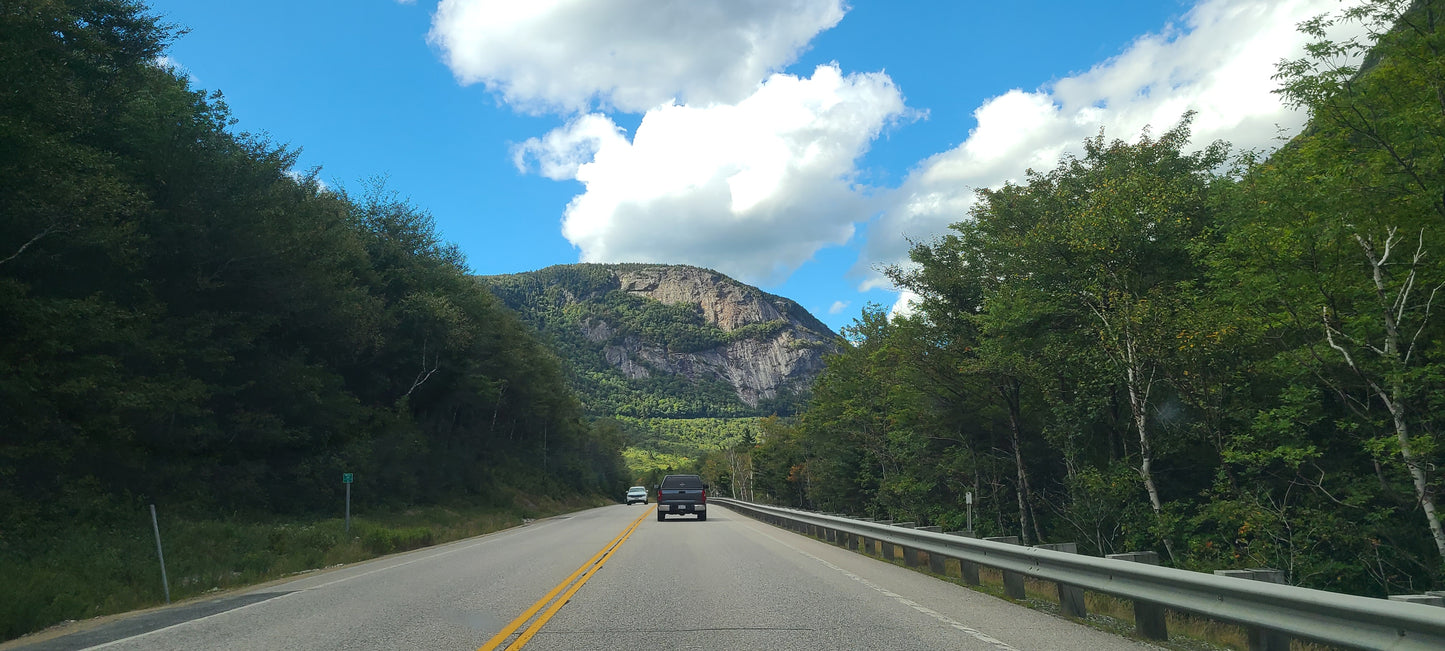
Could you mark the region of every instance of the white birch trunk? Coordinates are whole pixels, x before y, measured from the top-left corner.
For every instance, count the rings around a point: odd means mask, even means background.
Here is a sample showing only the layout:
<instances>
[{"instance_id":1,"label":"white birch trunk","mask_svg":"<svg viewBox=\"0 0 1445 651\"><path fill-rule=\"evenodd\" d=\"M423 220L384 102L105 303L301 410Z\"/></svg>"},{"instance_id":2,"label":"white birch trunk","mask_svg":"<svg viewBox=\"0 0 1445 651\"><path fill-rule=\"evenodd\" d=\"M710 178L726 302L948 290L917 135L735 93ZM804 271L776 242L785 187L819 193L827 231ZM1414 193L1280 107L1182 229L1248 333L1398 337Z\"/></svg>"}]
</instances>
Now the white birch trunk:
<instances>
[{"instance_id":1,"label":"white birch trunk","mask_svg":"<svg viewBox=\"0 0 1445 651\"><path fill-rule=\"evenodd\" d=\"M1409 408L1402 374L1408 366L1415 342L1414 338L1407 342L1401 337L1400 324L1409 305L1409 296L1417 277L1417 265L1424 256L1423 235L1410 264L1410 269L1395 297L1391 298L1385 269L1397 239L1397 228L1387 230L1383 251L1377 252L1373 241L1356 233L1355 239L1361 246L1371 269L1371 280L1382 309L1382 322L1385 331L1383 345L1378 348L1368 344L1357 346L1375 352L1394 373L1388 373L1382 383L1369 376L1343 343L1353 343L1351 338L1331 323L1328 306L1322 312L1327 340L1330 347L1340 353L1349 367L1368 383L1371 392L1384 404L1391 417L1402 460L1411 478L1415 494L1441 558L1445 560L1445 530L1438 516L1434 493L1426 468L1413 452L1412 439L1408 418ZM1440 288L1436 287L1427 300L1416 338L1428 322L1435 295Z\"/></svg>"}]
</instances>

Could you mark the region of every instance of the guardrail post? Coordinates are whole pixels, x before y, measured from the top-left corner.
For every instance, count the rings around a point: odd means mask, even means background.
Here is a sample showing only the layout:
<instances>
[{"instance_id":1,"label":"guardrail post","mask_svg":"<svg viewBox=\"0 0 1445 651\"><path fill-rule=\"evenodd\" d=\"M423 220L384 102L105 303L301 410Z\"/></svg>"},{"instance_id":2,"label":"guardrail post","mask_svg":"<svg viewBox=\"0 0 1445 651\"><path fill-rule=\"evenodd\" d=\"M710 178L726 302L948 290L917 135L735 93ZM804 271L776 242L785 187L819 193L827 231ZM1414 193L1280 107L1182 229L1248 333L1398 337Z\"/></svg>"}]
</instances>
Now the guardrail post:
<instances>
[{"instance_id":1,"label":"guardrail post","mask_svg":"<svg viewBox=\"0 0 1445 651\"><path fill-rule=\"evenodd\" d=\"M1164 607L1159 604L1135 600L1133 605L1137 632L1145 639L1168 640L1168 633ZM1158 556L1155 551L1108 554L1105 558L1131 562L1137 562L1153 565L1158 565Z\"/></svg>"},{"instance_id":2,"label":"guardrail post","mask_svg":"<svg viewBox=\"0 0 1445 651\"><path fill-rule=\"evenodd\" d=\"M944 563L945 557L939 554L927 552L929 569L933 573L941 575L945 574ZM917 527L919 531L927 531L937 533L942 533L941 527L937 526Z\"/></svg>"},{"instance_id":3,"label":"guardrail post","mask_svg":"<svg viewBox=\"0 0 1445 651\"><path fill-rule=\"evenodd\" d=\"M894 557L894 550L892 545L884 541L875 539L877 549L876 554L887 560L892 561ZM893 520L890 519L886 520L876 520L875 523L881 525L892 525Z\"/></svg>"},{"instance_id":4,"label":"guardrail post","mask_svg":"<svg viewBox=\"0 0 1445 651\"><path fill-rule=\"evenodd\" d=\"M866 555L872 554L872 543L869 537L863 534L858 534L857 540L852 549ZM870 518L861 518L855 518L861 522L871 523L875 521Z\"/></svg>"},{"instance_id":5,"label":"guardrail post","mask_svg":"<svg viewBox=\"0 0 1445 651\"><path fill-rule=\"evenodd\" d=\"M1087 611L1083 589L1063 582L1056 583L1061 610L1065 616L1077 618L1087 618ZM1072 542L1060 543L1036 545L1035 548L1077 554L1077 544Z\"/></svg>"},{"instance_id":6,"label":"guardrail post","mask_svg":"<svg viewBox=\"0 0 1445 651\"><path fill-rule=\"evenodd\" d=\"M979 571L978 564L959 558L960 577L966 584L976 586L980 584ZM975 533L968 531L950 531L946 534L972 538L978 538Z\"/></svg>"},{"instance_id":7,"label":"guardrail post","mask_svg":"<svg viewBox=\"0 0 1445 651\"><path fill-rule=\"evenodd\" d=\"M900 545L904 562L907 567L915 567L919 565L918 550L914 548ZM916 522L910 522L896 523L894 526L902 528L915 528Z\"/></svg>"},{"instance_id":8,"label":"guardrail post","mask_svg":"<svg viewBox=\"0 0 1445 651\"><path fill-rule=\"evenodd\" d=\"M1248 627L1248 642L1250 651L1287 651L1290 647L1290 637L1283 633L1262 627ZM1253 568L1242 570L1215 570L1214 574L1220 576L1227 576L1270 583L1285 584L1283 571L1271 568Z\"/></svg>"},{"instance_id":9,"label":"guardrail post","mask_svg":"<svg viewBox=\"0 0 1445 651\"><path fill-rule=\"evenodd\" d=\"M1005 592L1010 598L1021 600L1027 598L1024 584L1024 574L1008 570L1002 570ZM982 540L1015 545L1019 545L1019 538L1015 536L1001 536L999 537L987 537Z\"/></svg>"}]
</instances>

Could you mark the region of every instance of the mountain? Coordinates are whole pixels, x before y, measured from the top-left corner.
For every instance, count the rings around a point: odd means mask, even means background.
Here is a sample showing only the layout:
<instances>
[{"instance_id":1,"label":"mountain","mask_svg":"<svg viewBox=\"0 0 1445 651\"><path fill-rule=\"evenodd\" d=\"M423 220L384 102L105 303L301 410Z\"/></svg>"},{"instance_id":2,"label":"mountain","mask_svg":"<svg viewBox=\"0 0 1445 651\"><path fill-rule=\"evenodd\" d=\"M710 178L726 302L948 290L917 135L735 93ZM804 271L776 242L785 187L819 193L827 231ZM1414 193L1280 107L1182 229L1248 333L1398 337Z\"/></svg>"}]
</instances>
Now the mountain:
<instances>
[{"instance_id":1,"label":"mountain","mask_svg":"<svg viewBox=\"0 0 1445 651\"><path fill-rule=\"evenodd\" d=\"M823 366L823 355L837 350L836 334L794 301L772 295L711 270L681 265L625 264L578 264L554 266L527 273L480 277L498 297L551 342L562 357L570 363L574 385L590 414L652 418L740 417L792 413Z\"/></svg>"}]
</instances>

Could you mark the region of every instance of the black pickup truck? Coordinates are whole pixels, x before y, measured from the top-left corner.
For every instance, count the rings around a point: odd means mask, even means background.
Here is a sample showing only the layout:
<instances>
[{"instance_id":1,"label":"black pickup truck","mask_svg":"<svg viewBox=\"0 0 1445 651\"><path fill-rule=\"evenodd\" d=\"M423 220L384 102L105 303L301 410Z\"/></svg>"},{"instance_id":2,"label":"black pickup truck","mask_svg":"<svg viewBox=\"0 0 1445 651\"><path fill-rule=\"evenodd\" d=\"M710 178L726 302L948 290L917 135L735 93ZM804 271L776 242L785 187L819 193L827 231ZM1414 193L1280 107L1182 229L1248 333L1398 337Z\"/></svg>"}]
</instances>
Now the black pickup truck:
<instances>
[{"instance_id":1,"label":"black pickup truck","mask_svg":"<svg viewBox=\"0 0 1445 651\"><path fill-rule=\"evenodd\" d=\"M695 514L700 521L706 520L706 492L707 486L698 475L666 475L657 489L657 521L664 521L667 515Z\"/></svg>"}]
</instances>

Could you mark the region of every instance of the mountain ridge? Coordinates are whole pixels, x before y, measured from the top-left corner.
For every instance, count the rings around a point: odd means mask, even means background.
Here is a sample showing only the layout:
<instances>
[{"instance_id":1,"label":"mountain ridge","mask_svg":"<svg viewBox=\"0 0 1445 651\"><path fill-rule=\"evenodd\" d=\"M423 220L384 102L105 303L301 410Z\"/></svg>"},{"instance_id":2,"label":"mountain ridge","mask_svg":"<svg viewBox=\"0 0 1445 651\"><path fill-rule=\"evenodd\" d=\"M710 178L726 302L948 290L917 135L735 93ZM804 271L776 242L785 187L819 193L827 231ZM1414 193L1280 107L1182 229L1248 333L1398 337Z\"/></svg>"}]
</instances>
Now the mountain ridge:
<instances>
[{"instance_id":1,"label":"mountain ridge","mask_svg":"<svg viewBox=\"0 0 1445 651\"><path fill-rule=\"evenodd\" d=\"M799 304L731 278L714 270L684 265L583 263L551 266L531 272L479 277L503 302L548 339L572 366L574 386L591 414L603 416L666 417L741 417L793 412L823 366L823 354L837 350L836 334Z\"/></svg>"}]
</instances>

